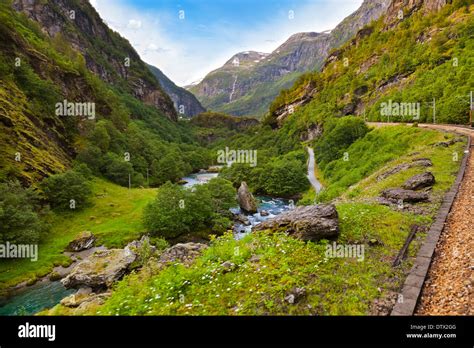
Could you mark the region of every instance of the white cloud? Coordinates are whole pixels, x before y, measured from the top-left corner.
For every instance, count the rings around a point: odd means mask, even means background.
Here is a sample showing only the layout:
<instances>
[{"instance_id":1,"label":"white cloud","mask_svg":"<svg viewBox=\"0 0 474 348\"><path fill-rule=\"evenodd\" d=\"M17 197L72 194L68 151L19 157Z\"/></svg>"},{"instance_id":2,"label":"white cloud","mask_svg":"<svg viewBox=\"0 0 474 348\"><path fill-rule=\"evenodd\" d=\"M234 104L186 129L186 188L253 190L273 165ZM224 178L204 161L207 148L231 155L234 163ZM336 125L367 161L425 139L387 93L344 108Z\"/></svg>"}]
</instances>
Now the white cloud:
<instances>
[{"instance_id":1,"label":"white cloud","mask_svg":"<svg viewBox=\"0 0 474 348\"><path fill-rule=\"evenodd\" d=\"M142 27L142 22L139 20L132 19L128 21L128 23L127 28L132 29L138 30L139 29Z\"/></svg>"},{"instance_id":2,"label":"white cloud","mask_svg":"<svg viewBox=\"0 0 474 348\"><path fill-rule=\"evenodd\" d=\"M276 14L268 19L264 20L256 26L238 30L229 23L217 21L196 25L195 30L219 34L220 42L212 41L215 39L188 33L179 37L176 33L170 33L165 23L169 20L166 13L154 13L150 11L140 10L124 4L123 0L90 0L93 5L110 27L117 31L131 42L144 61L156 66L178 85L185 85L202 78L209 72L223 65L230 57L239 52L251 50L269 53L275 49L294 33L306 31L315 31L319 32L333 28L343 19L359 7L363 0L334 0L314 1L307 5ZM288 15L290 10L294 11L294 19L290 19Z\"/></svg>"}]
</instances>

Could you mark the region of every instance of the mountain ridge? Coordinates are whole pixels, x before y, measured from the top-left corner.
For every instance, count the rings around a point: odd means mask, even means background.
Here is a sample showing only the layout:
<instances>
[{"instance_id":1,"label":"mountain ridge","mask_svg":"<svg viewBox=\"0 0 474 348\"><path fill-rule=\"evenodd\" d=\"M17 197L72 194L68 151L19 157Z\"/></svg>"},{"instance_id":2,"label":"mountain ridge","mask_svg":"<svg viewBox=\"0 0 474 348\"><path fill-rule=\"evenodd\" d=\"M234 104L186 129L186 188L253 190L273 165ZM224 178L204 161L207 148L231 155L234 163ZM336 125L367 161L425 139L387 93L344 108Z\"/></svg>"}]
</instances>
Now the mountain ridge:
<instances>
[{"instance_id":1,"label":"mountain ridge","mask_svg":"<svg viewBox=\"0 0 474 348\"><path fill-rule=\"evenodd\" d=\"M291 87L301 73L306 71L319 69L330 50L336 48L349 39L360 29L382 15L388 7L390 0L381 0L371 1L365 0L359 9L347 17L335 28L329 32L318 33L312 32L294 34L275 50L253 66L244 65L240 71L237 66L229 70L229 63L233 58L229 59L222 67L211 72L199 83L188 88L200 101L205 108L238 116L248 115L253 116L261 116L267 111L268 107L281 90ZM239 52L234 57L246 52Z\"/></svg>"}]
</instances>

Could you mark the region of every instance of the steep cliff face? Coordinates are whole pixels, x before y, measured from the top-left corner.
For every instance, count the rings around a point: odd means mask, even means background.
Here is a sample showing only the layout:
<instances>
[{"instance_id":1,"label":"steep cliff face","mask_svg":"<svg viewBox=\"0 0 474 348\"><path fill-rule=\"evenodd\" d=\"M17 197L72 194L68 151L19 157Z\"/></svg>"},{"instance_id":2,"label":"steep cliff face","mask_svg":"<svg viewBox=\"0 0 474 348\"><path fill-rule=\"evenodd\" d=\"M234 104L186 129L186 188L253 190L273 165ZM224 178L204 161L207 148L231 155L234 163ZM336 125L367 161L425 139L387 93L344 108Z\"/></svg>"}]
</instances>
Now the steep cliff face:
<instances>
[{"instance_id":1,"label":"steep cliff face","mask_svg":"<svg viewBox=\"0 0 474 348\"><path fill-rule=\"evenodd\" d=\"M193 117L207 110L204 108L193 94L185 89L178 86L173 82L159 69L153 66L147 65L153 74L158 80L160 84L163 89L168 95L172 100L178 115L188 117Z\"/></svg>"},{"instance_id":2,"label":"steep cliff face","mask_svg":"<svg viewBox=\"0 0 474 348\"><path fill-rule=\"evenodd\" d=\"M77 0L73 1L61 0L42 1L38 0L13 0L12 4L14 9L25 14L39 24L42 31L52 38L66 41L82 54L85 59L87 68L98 76L105 82L116 86L161 111L171 119L176 120L177 116L171 100L163 91L157 81L128 41L108 28L95 10L87 0Z\"/></svg>"},{"instance_id":3,"label":"steep cliff face","mask_svg":"<svg viewBox=\"0 0 474 348\"><path fill-rule=\"evenodd\" d=\"M415 11L422 9L424 13L429 13L438 11L444 6L449 3L452 3L452 0L392 0L387 11L387 15L385 21L388 25L390 27L400 22L405 16L409 16L411 14Z\"/></svg>"},{"instance_id":4,"label":"steep cliff face","mask_svg":"<svg viewBox=\"0 0 474 348\"><path fill-rule=\"evenodd\" d=\"M260 116L267 112L269 105L282 89L289 88L302 72L320 69L329 52L334 48L338 47L349 39L360 29L385 13L390 0L365 0L359 9L341 22L335 29L328 33L318 33L312 32L295 34L273 52L269 54L256 52L243 52L234 56L222 67L210 73L198 84L189 88L197 97L205 107L239 116L244 115L251 115Z\"/></svg>"}]
</instances>

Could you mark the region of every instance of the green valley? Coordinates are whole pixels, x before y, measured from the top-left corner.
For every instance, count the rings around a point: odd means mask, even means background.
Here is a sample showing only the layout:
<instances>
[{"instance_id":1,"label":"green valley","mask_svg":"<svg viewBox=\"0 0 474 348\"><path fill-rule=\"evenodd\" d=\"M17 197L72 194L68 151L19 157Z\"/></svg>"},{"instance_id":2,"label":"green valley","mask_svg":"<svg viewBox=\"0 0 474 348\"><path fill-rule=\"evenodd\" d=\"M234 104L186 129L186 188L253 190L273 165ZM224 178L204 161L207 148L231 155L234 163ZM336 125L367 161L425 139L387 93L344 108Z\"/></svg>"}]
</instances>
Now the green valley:
<instances>
[{"instance_id":1,"label":"green valley","mask_svg":"<svg viewBox=\"0 0 474 348\"><path fill-rule=\"evenodd\" d=\"M297 33L271 54L249 51L238 53L199 83L183 89L163 72L182 78L180 69L170 69L170 57L178 65L191 57L203 65L199 44L216 28L179 17L180 28L170 16L132 18L139 9L124 7L132 14L123 22L114 22L121 4L108 14L98 3L85 0L10 0L0 3L0 252L8 245L39 249L37 261L22 257L0 259L0 315L76 316L384 316L402 314L472 314L467 302L465 276L468 253L448 254L449 243L470 245L470 192L472 137L474 42L474 5L469 0L368 0L332 30L324 33ZM449 292L443 267L456 278L448 283L458 290ZM430 299L446 293L451 302L444 304ZM182 36L182 43L166 39L169 33ZM172 29L157 34L159 24ZM217 11L221 5L205 3ZM427 266L420 270L420 258Z\"/></svg>"}]
</instances>

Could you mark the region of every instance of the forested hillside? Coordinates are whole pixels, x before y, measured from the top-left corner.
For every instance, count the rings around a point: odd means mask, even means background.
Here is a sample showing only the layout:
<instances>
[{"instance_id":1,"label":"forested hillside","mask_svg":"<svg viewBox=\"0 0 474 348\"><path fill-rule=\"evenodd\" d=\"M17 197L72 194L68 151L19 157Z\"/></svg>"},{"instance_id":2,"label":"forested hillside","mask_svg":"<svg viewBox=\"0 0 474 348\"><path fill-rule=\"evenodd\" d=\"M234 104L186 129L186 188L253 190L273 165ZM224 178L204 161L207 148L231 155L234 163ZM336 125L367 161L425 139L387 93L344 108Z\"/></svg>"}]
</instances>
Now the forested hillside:
<instances>
[{"instance_id":1,"label":"forested hillside","mask_svg":"<svg viewBox=\"0 0 474 348\"><path fill-rule=\"evenodd\" d=\"M474 84L472 72L474 64L472 54L474 42L474 23L472 14L474 9L470 1L456 0L440 8L435 1L417 1L403 8L400 1L394 1L389 8L387 15L359 32L354 39L330 55L322 72L307 73L293 87L282 92L271 106L264 123L277 127L287 122L291 128L301 131L314 129L327 118L348 115L356 115L368 120L377 121L428 122L468 124L469 94Z\"/></svg>"}]
</instances>

